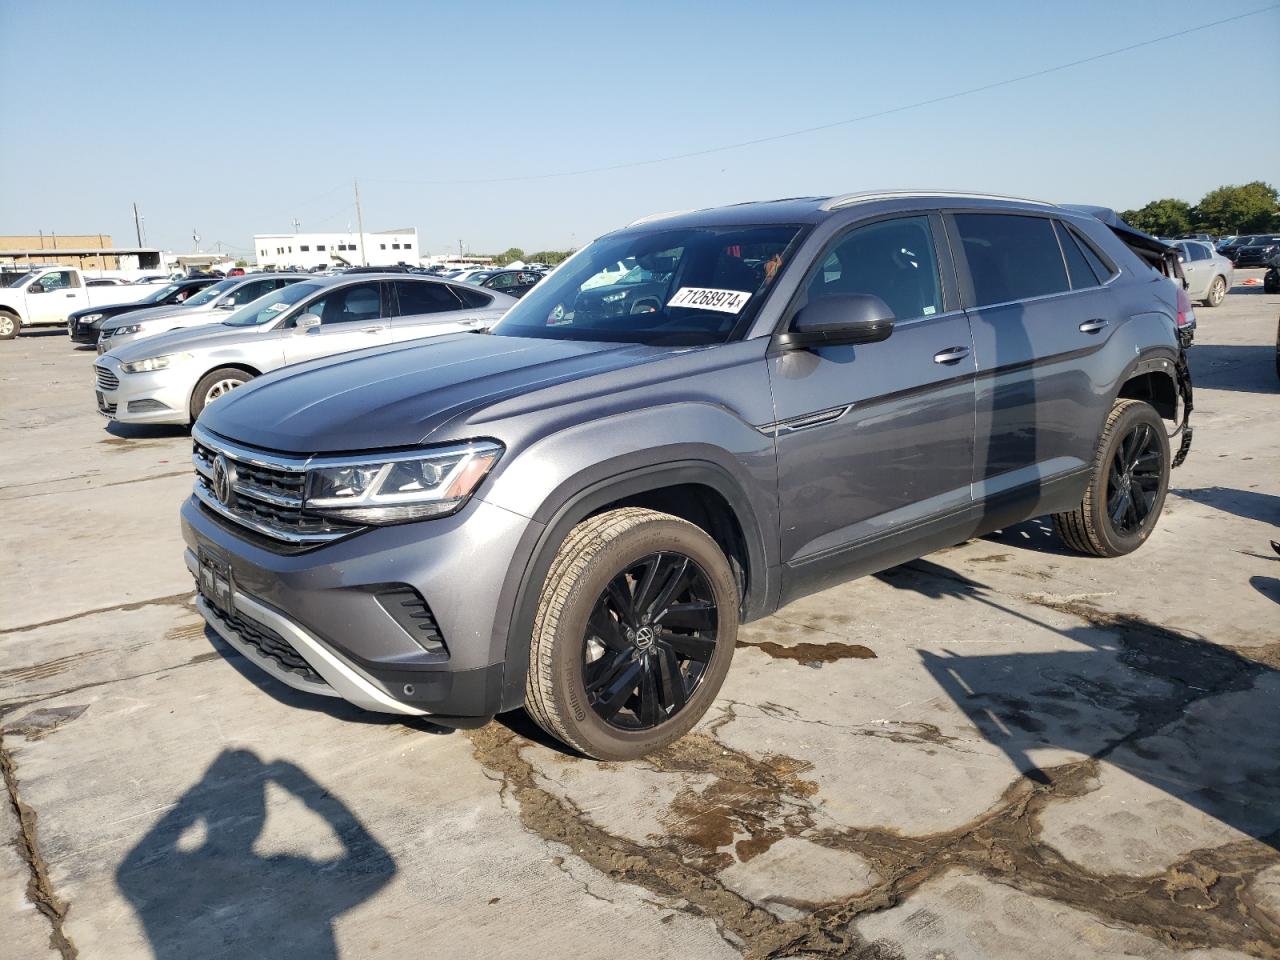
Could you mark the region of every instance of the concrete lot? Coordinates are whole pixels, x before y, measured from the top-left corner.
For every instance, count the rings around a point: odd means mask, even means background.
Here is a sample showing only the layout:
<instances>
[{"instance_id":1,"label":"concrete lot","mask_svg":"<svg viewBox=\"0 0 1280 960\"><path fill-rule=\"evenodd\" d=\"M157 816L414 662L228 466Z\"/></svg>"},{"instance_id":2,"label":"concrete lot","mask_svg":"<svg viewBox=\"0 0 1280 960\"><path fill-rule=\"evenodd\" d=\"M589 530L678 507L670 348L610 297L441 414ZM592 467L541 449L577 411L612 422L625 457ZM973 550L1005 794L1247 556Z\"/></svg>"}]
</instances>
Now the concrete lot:
<instances>
[{"instance_id":1,"label":"concrete lot","mask_svg":"<svg viewBox=\"0 0 1280 960\"><path fill-rule=\"evenodd\" d=\"M1196 442L1150 544L1130 558L1106 562L1068 555L1037 521L811 597L745 629L721 700L694 734L647 762L602 765L563 754L518 714L471 733L447 733L363 713L277 685L207 634L191 606L176 513L190 487L189 442L182 430L108 431L92 405L91 351L73 350L62 333L32 334L0 347L0 709L5 783L12 803L0 803L0 958L594 957L626 950L645 957L1071 958L1280 956L1280 562L1267 543L1280 534L1280 394L1272 359L1280 298L1238 285L1221 308L1198 310Z\"/></svg>"}]
</instances>

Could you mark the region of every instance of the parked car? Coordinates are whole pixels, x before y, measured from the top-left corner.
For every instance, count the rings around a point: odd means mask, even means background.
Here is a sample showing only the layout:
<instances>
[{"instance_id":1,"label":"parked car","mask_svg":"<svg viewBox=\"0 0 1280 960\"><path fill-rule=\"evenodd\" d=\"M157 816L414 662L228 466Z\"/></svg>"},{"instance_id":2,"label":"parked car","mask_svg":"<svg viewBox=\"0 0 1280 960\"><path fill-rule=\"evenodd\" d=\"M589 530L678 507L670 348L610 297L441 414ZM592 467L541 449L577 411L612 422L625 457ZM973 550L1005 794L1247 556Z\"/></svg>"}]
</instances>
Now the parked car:
<instances>
[{"instance_id":1,"label":"parked car","mask_svg":"<svg viewBox=\"0 0 1280 960\"><path fill-rule=\"evenodd\" d=\"M24 326L60 325L65 323L69 314L87 307L136 301L148 292L148 288L141 285L114 285L103 287L90 287L85 276L78 268L57 265L32 269L10 280L4 288L0 288L0 340L13 340Z\"/></svg>"},{"instance_id":2,"label":"parked car","mask_svg":"<svg viewBox=\"0 0 1280 960\"><path fill-rule=\"evenodd\" d=\"M155 307L124 313L102 322L99 333L98 352L102 353L173 330L219 322L231 311L250 303L271 292L310 277L303 274L274 273L216 280L180 305Z\"/></svg>"},{"instance_id":3,"label":"parked car","mask_svg":"<svg viewBox=\"0 0 1280 960\"><path fill-rule=\"evenodd\" d=\"M1233 266L1231 261L1215 251L1209 243L1193 240L1179 240L1173 245L1177 247L1190 298L1211 307L1220 305L1233 284Z\"/></svg>"},{"instance_id":4,"label":"parked car","mask_svg":"<svg viewBox=\"0 0 1280 960\"><path fill-rule=\"evenodd\" d=\"M1237 268L1258 267L1266 266L1272 257L1280 252L1280 235L1258 235L1250 238L1249 242L1236 247L1231 258L1233 263Z\"/></svg>"},{"instance_id":5,"label":"parked car","mask_svg":"<svg viewBox=\"0 0 1280 960\"><path fill-rule=\"evenodd\" d=\"M539 283L543 278L544 274L531 270L509 270L493 272L487 275L483 274L475 275L469 280L483 288L497 290L517 298L521 297Z\"/></svg>"},{"instance_id":6,"label":"parked car","mask_svg":"<svg viewBox=\"0 0 1280 960\"><path fill-rule=\"evenodd\" d=\"M1238 248L1248 244L1254 239L1254 235L1241 235L1218 247L1216 251L1234 262L1235 254Z\"/></svg>"},{"instance_id":7,"label":"parked car","mask_svg":"<svg viewBox=\"0 0 1280 960\"><path fill-rule=\"evenodd\" d=\"M1263 279L1264 292L1270 294L1280 293L1280 253L1276 253L1271 259Z\"/></svg>"},{"instance_id":8,"label":"parked car","mask_svg":"<svg viewBox=\"0 0 1280 960\"><path fill-rule=\"evenodd\" d=\"M70 340L76 344L94 344L98 342L102 323L122 314L143 309L181 305L205 288L215 282L214 278L198 278L159 285L148 285L146 294L139 301L91 308L70 313L67 323Z\"/></svg>"},{"instance_id":9,"label":"parked car","mask_svg":"<svg viewBox=\"0 0 1280 960\"><path fill-rule=\"evenodd\" d=\"M283 287L234 312L219 324L176 330L112 350L98 359L95 369L98 410L110 418L122 422L187 424L193 422L210 402L259 375L286 365L338 353L460 331L484 331L517 301L504 295L417 277L364 274L331 278L311 278Z\"/></svg>"},{"instance_id":10,"label":"parked car","mask_svg":"<svg viewBox=\"0 0 1280 960\"><path fill-rule=\"evenodd\" d=\"M460 334L312 362L263 377L206 408L193 429L195 489L181 516L201 614L240 653L286 684L377 710L470 727L523 704L537 723L579 752L602 759L634 758L683 736L710 707L730 666L739 624L834 582L885 568L1027 518L1050 513L1067 544L1091 555L1120 556L1140 547L1157 525L1173 464L1167 435L1190 388L1176 331L1190 300L1164 269L1173 251L1106 212L971 195L886 193L755 203L649 219L596 240L523 297L486 336ZM630 258L646 272L655 310L580 310L597 273Z\"/></svg>"}]
</instances>

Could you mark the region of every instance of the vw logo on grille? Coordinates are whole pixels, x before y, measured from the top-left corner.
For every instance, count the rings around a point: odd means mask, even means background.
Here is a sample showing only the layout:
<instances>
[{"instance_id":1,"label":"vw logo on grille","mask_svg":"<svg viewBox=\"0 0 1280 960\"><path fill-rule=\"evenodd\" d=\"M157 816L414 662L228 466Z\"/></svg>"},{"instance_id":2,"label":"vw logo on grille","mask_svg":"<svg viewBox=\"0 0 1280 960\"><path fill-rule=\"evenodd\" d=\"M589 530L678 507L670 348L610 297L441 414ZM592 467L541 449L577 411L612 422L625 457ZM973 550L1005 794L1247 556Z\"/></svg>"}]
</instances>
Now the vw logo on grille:
<instances>
[{"instance_id":1,"label":"vw logo on grille","mask_svg":"<svg viewBox=\"0 0 1280 960\"><path fill-rule=\"evenodd\" d=\"M212 492L215 498L225 506L230 507L232 504L235 479L235 468L223 454L218 454L213 463Z\"/></svg>"}]
</instances>

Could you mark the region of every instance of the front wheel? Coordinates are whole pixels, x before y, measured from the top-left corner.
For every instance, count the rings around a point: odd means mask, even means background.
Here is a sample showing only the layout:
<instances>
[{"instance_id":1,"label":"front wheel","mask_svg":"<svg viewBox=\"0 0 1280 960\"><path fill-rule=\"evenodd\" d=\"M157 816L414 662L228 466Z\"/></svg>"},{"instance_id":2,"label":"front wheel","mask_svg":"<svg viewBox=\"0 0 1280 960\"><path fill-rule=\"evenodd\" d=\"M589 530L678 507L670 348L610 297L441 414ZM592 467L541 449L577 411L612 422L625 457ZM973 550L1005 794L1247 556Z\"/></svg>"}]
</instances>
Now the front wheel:
<instances>
[{"instance_id":1,"label":"front wheel","mask_svg":"<svg viewBox=\"0 0 1280 960\"><path fill-rule=\"evenodd\" d=\"M21 329L22 325L21 321L13 314L5 312L0 312L0 340L11 340L16 338Z\"/></svg>"},{"instance_id":2,"label":"front wheel","mask_svg":"<svg viewBox=\"0 0 1280 960\"><path fill-rule=\"evenodd\" d=\"M1118 557L1134 551L1149 537L1159 517L1168 488L1170 465L1170 446L1164 423L1151 405L1142 401L1123 399L1115 403L1103 428L1088 485L1081 503L1075 510L1053 515L1054 526L1063 541L1078 552L1104 557Z\"/></svg>"},{"instance_id":3,"label":"front wheel","mask_svg":"<svg viewBox=\"0 0 1280 960\"><path fill-rule=\"evenodd\" d=\"M685 735L706 712L721 687L732 658L738 627L739 594L734 574L722 550L701 528L674 516L638 508L622 508L586 519L572 530L556 554L542 590L532 636L525 709L549 733L583 754L602 760L630 760L656 750Z\"/></svg>"},{"instance_id":4,"label":"front wheel","mask_svg":"<svg viewBox=\"0 0 1280 960\"><path fill-rule=\"evenodd\" d=\"M1206 305L1210 307L1218 307L1223 301L1227 291L1225 277L1219 276L1214 278L1209 289L1206 301Z\"/></svg>"},{"instance_id":5,"label":"front wheel","mask_svg":"<svg viewBox=\"0 0 1280 960\"><path fill-rule=\"evenodd\" d=\"M191 412L193 423L208 404L221 397L252 379L252 374L240 369L228 367L213 370L200 380L193 392L191 404Z\"/></svg>"}]
</instances>

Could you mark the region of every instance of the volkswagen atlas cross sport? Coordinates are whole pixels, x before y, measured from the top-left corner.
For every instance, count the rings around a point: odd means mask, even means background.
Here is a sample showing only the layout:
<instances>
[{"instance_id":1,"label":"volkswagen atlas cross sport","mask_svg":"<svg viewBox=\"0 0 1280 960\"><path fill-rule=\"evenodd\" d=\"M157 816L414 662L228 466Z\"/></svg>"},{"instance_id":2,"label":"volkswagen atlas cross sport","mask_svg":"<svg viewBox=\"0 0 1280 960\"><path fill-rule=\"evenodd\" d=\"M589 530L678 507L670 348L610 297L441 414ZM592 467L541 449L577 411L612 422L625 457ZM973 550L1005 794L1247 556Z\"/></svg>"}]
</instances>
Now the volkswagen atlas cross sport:
<instances>
[{"instance_id":1,"label":"volkswagen atlas cross sport","mask_svg":"<svg viewBox=\"0 0 1280 960\"><path fill-rule=\"evenodd\" d=\"M195 488L181 515L200 612L230 646L286 684L377 710L470 727L521 705L550 733L592 758L632 759L680 737L707 711L729 668L739 627L804 594L1047 513L1068 546L1103 558L1128 554L1151 536L1168 490L1173 434L1187 450L1190 386L1177 332L1190 307L1185 289L1169 278L1177 252L1100 209L949 193L894 193L760 202L646 219L592 242L529 291L487 335L461 334L327 358L260 378L207 408L193 429ZM602 293L621 261L644 269L644 296Z\"/></svg>"},{"instance_id":2,"label":"volkswagen atlas cross sport","mask_svg":"<svg viewBox=\"0 0 1280 960\"><path fill-rule=\"evenodd\" d=\"M257 299L217 324L172 331L116 348L98 359L95 365L97 407L104 416L120 422L185 425L194 421L207 404L263 373L290 364L352 350L492 326L516 300L504 294L422 277L360 274L295 282Z\"/></svg>"}]
</instances>

